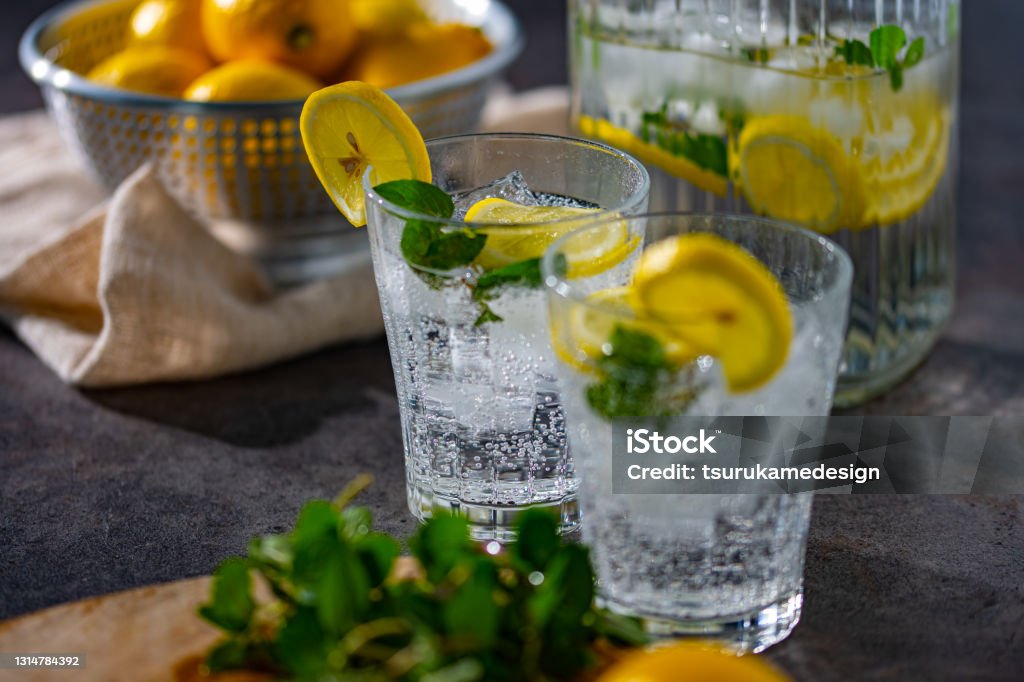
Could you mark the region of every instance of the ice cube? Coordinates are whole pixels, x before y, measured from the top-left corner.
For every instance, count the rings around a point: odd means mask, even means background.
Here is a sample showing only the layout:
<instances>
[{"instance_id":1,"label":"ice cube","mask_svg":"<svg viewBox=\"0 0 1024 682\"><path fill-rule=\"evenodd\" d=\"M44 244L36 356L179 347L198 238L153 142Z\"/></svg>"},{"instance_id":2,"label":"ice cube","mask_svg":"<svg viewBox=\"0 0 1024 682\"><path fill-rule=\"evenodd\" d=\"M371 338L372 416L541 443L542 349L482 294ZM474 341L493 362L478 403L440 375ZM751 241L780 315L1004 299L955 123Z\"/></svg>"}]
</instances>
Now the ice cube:
<instances>
[{"instance_id":1,"label":"ice cube","mask_svg":"<svg viewBox=\"0 0 1024 682\"><path fill-rule=\"evenodd\" d=\"M455 206L454 219L462 220L471 206L481 200L494 197L501 198L521 204L530 206L539 205L537 197L527 184L525 179L520 171L513 171L507 175L494 181L488 185L453 195Z\"/></svg>"}]
</instances>

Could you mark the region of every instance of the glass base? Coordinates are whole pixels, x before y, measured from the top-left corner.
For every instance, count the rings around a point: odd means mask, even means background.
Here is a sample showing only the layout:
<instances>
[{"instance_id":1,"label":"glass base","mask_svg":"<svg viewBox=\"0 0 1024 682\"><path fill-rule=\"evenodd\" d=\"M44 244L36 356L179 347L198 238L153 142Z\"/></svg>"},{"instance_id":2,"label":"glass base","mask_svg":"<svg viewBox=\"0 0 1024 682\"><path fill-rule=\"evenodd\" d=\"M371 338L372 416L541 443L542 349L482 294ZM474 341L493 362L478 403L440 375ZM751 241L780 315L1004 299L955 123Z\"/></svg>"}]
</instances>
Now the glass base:
<instances>
[{"instance_id":1,"label":"glass base","mask_svg":"<svg viewBox=\"0 0 1024 682\"><path fill-rule=\"evenodd\" d=\"M528 509L540 509L549 511L559 520L559 531L564 535L578 530L580 525L580 509L575 494L569 495L557 501L527 505L494 505L469 503L422 488L409 486L407 490L407 500L410 511L415 518L422 523L437 513L459 514L470 522L470 531L474 540L508 542L517 540L515 528L519 515Z\"/></svg>"},{"instance_id":2,"label":"glass base","mask_svg":"<svg viewBox=\"0 0 1024 682\"><path fill-rule=\"evenodd\" d=\"M677 620L639 615L627 608L609 600L598 598L598 605L619 614L637 617L648 634L655 638L675 639L690 638L715 641L738 653L759 653L787 638L799 621L802 609L803 594L801 589L753 613L712 619L692 620Z\"/></svg>"},{"instance_id":3,"label":"glass base","mask_svg":"<svg viewBox=\"0 0 1024 682\"><path fill-rule=\"evenodd\" d=\"M944 325L940 325L927 337L921 342L916 351L876 371L859 374L840 374L837 381L833 407L841 409L856 407L887 392L908 377L926 359L937 340Z\"/></svg>"}]
</instances>

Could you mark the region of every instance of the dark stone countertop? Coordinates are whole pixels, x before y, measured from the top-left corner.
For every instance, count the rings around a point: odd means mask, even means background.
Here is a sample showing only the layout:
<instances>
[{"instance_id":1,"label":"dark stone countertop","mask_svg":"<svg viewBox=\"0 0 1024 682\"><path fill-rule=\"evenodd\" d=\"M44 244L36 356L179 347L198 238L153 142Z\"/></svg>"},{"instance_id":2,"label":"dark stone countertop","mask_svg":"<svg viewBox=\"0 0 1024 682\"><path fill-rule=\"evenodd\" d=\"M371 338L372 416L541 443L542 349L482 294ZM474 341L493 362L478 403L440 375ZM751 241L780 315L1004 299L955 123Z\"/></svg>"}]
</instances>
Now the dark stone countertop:
<instances>
[{"instance_id":1,"label":"dark stone countertop","mask_svg":"<svg viewBox=\"0 0 1024 682\"><path fill-rule=\"evenodd\" d=\"M384 530L406 536L414 525L404 506L401 439L391 371L384 341L337 347L262 371L205 382L86 393L64 386L8 332L0 330L0 620L68 600L210 572L221 558L242 551L249 536L289 528L303 500L333 494L357 472L370 471L378 482L365 496ZM807 557L805 617L792 636L767 654L798 680L1024 680L1024 497L822 496L816 500ZM1015 32L1024 22L1024 3L1009 0L964 4L958 307L954 320L928 361L905 384L861 410L877 414L1024 414L1024 233L1019 222L1024 209L1024 94ZM538 0L510 1L525 22L531 42L511 76L518 88L564 81L564 4ZM15 68L14 41L27 22L52 1L28 0L8 5L0 35L0 111L38 107L38 95Z\"/></svg>"}]
</instances>

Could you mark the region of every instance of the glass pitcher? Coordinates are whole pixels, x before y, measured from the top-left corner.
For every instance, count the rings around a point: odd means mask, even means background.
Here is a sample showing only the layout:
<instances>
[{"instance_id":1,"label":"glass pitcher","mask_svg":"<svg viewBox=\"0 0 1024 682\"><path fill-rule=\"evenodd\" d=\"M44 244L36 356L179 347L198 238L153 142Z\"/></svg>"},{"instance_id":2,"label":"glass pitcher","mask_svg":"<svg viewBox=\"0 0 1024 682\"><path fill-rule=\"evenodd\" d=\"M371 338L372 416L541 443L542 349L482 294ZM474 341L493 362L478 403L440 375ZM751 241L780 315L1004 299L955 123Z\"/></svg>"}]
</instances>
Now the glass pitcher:
<instances>
[{"instance_id":1,"label":"glass pitcher","mask_svg":"<svg viewBox=\"0 0 1024 682\"><path fill-rule=\"evenodd\" d=\"M953 298L960 0L570 0L572 122L577 132L628 151L645 162L651 173L651 210L752 212L799 224L830 236L850 252L855 268L850 319L835 403L848 406L879 394L904 377L924 358L951 313Z\"/></svg>"}]
</instances>

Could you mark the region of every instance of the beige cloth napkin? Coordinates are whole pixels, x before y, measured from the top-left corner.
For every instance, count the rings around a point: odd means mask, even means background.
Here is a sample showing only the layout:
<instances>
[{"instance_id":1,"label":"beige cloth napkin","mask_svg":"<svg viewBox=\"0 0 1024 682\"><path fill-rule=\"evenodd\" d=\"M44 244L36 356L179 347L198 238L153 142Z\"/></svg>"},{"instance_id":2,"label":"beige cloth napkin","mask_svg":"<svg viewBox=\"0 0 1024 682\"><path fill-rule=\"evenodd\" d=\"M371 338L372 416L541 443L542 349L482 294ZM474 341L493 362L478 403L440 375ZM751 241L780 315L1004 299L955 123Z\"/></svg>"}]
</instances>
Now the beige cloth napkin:
<instances>
[{"instance_id":1,"label":"beige cloth napkin","mask_svg":"<svg viewBox=\"0 0 1024 682\"><path fill-rule=\"evenodd\" d=\"M145 167L123 183L110 200L85 176L42 112L0 119L0 314L31 349L66 382L95 387L202 378L258 367L336 342L373 337L383 329L368 251L354 253L338 276L294 289L276 292L254 261L225 247L169 197L153 173Z\"/></svg>"}]
</instances>

